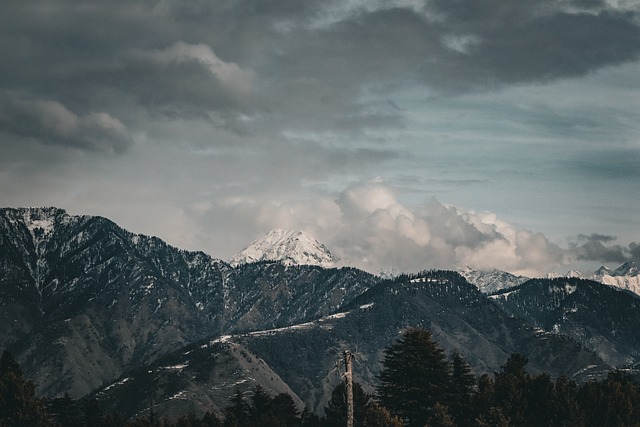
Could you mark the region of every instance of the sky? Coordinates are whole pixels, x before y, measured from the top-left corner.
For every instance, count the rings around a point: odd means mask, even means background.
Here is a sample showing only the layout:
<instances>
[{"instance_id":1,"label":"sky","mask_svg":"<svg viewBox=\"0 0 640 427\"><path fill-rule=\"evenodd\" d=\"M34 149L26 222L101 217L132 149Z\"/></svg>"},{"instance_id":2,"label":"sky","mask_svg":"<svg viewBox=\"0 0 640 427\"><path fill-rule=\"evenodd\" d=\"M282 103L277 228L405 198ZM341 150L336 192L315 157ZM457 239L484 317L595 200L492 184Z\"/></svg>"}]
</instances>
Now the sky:
<instances>
[{"instance_id":1,"label":"sky","mask_svg":"<svg viewBox=\"0 0 640 427\"><path fill-rule=\"evenodd\" d=\"M640 260L640 4L635 0L389 0L143 0L137 1L3 0L0 31L0 207L55 206L75 215L102 215L132 232L158 236L173 245L227 259L275 227L307 231L346 263L373 272L392 269L411 272L434 268L494 268L531 276Z\"/></svg>"}]
</instances>

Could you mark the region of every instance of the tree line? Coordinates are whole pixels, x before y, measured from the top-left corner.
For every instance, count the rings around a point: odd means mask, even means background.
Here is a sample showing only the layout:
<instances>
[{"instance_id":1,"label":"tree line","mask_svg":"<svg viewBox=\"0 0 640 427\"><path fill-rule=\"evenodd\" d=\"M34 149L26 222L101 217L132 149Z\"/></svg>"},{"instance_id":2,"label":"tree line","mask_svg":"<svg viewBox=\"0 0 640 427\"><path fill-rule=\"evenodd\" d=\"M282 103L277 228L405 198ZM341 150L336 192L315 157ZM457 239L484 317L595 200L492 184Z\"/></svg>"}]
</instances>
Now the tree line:
<instances>
[{"instance_id":1,"label":"tree line","mask_svg":"<svg viewBox=\"0 0 640 427\"><path fill-rule=\"evenodd\" d=\"M385 350L375 392L369 394L357 383L353 383L354 425L358 427L383 427L550 426L598 427L603 426L640 426L640 386L622 371L610 372L606 379L579 384L563 376L553 380L546 374L533 374L526 371L527 360L524 355L512 354L499 371L491 375L474 376L467 362L457 352L448 357L433 339L429 331L421 328L410 328L394 343ZM116 427L341 427L347 425L346 387L344 382L337 385L324 409L324 416L319 416L306 409L300 412L289 394L272 395L259 385L249 392L235 391L221 415L208 412L203 416L184 415L176 420L159 419L152 411L149 415L129 420L118 414L104 414L97 400L75 401L67 395L53 399L37 398L33 383L24 379L21 368L6 350L0 361L0 427L26 426L49 427Z\"/></svg>"}]
</instances>

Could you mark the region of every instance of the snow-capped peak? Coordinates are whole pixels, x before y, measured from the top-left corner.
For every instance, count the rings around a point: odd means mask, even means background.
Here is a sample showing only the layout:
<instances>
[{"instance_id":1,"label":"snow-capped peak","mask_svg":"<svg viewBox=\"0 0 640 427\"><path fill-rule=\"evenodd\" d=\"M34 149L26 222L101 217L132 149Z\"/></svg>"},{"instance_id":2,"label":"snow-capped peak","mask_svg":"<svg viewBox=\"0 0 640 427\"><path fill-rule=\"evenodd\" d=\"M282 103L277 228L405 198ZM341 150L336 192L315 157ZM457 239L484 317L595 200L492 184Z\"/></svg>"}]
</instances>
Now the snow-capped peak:
<instances>
[{"instance_id":1,"label":"snow-capped peak","mask_svg":"<svg viewBox=\"0 0 640 427\"><path fill-rule=\"evenodd\" d=\"M457 271L470 283L476 286L482 292L488 294L504 289L516 286L530 279L527 277L517 276L507 272L495 269L488 271L482 271L473 269L470 265L466 265Z\"/></svg>"},{"instance_id":2,"label":"snow-capped peak","mask_svg":"<svg viewBox=\"0 0 640 427\"><path fill-rule=\"evenodd\" d=\"M607 267L603 265L593 274L596 275L609 275L611 274L611 270Z\"/></svg>"},{"instance_id":3,"label":"snow-capped peak","mask_svg":"<svg viewBox=\"0 0 640 427\"><path fill-rule=\"evenodd\" d=\"M261 261L279 261L289 265L318 265L324 267L332 267L338 259L332 255L326 247L308 234L299 230L294 231L275 228L269 232L266 236L253 242L238 254L229 260L230 264L235 266L243 264Z\"/></svg>"},{"instance_id":4,"label":"snow-capped peak","mask_svg":"<svg viewBox=\"0 0 640 427\"><path fill-rule=\"evenodd\" d=\"M611 274L613 276L637 276L640 272L635 262L633 261L628 261L623 264L614 270Z\"/></svg>"},{"instance_id":5,"label":"snow-capped peak","mask_svg":"<svg viewBox=\"0 0 640 427\"><path fill-rule=\"evenodd\" d=\"M584 274L579 277L591 280L630 291L640 295L640 271L638 268L636 263L632 261L629 261L612 270L604 265L591 274Z\"/></svg>"}]
</instances>

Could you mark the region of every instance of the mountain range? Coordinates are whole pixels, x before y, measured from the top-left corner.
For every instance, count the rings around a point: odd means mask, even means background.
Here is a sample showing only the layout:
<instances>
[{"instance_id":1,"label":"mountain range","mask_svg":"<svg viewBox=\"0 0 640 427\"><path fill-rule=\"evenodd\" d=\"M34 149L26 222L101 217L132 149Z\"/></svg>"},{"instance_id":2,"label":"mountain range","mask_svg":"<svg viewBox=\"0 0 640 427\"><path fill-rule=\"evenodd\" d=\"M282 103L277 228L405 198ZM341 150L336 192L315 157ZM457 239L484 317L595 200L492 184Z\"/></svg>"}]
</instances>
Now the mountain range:
<instances>
[{"instance_id":1,"label":"mountain range","mask_svg":"<svg viewBox=\"0 0 640 427\"><path fill-rule=\"evenodd\" d=\"M627 261L618 267L612 270L604 265L594 272L590 273L583 273L577 270L573 270L563 274L551 273L547 275L547 279L562 278L577 278L594 281L631 292L640 295L640 271L634 261ZM466 266L458 271L470 282L474 284L483 292L489 294L505 289L517 286L533 278L523 276L516 276L510 273L495 269L488 271L483 271L475 270L468 266Z\"/></svg>"},{"instance_id":2,"label":"mountain range","mask_svg":"<svg viewBox=\"0 0 640 427\"><path fill-rule=\"evenodd\" d=\"M520 279L496 271L489 275L428 270L385 279L357 269L332 267L336 260L325 247L305 233L276 230L227 262L201 252L186 251L170 246L158 238L131 233L103 217L73 216L58 208L0 208L0 322L8 326L0 330L0 347L9 349L21 364L27 376L35 381L39 394L54 397L68 392L73 398L94 396L106 407L135 417L154 406L158 414L172 416L188 412L221 411L236 388L247 390L259 384L273 393L288 392L297 403L321 412L340 376L335 365L343 349L350 349L357 354L354 375L367 391L374 389L382 352L408 326L426 326L445 351L461 353L477 373L496 372L512 352L526 354L531 370L572 377L580 381L601 376L614 367L634 368L638 363L639 297L631 292L585 279Z\"/></svg>"}]
</instances>

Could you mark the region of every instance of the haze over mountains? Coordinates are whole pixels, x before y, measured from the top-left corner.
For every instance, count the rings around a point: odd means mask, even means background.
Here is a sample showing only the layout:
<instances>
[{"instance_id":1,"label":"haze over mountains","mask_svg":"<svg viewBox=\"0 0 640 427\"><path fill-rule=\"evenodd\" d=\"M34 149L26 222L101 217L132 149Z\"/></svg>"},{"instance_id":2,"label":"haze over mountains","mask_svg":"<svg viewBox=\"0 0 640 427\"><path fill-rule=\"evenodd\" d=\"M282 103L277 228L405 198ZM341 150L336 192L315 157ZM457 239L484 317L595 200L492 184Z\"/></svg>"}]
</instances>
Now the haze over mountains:
<instances>
[{"instance_id":1,"label":"haze over mountains","mask_svg":"<svg viewBox=\"0 0 640 427\"><path fill-rule=\"evenodd\" d=\"M277 228L272 230L262 238L256 240L228 261L233 266L261 261L274 261L281 262L287 265L316 265L324 267L331 267L336 266L339 260L321 243L303 231L288 231ZM640 295L640 271L635 262L629 261L612 270L605 266L592 273L583 273L576 270L572 270L563 275L550 273L547 278L564 277L575 277L595 281L630 291ZM466 280L475 285L483 292L488 294L523 283L532 278L523 276L517 276L507 272L495 269L488 271L477 270L468 265L457 270ZM391 277L400 273L397 269L393 269L394 274L384 273L385 277Z\"/></svg>"},{"instance_id":2,"label":"haze over mountains","mask_svg":"<svg viewBox=\"0 0 640 427\"><path fill-rule=\"evenodd\" d=\"M500 272L480 273L427 270L386 280L358 269L328 267L337 261L323 245L302 232L275 231L251 245L229 263L200 252L190 252L173 247L154 237L134 234L101 217L73 216L58 208L0 209L0 322L9 326L0 330L0 347L12 350L42 395L55 396L67 392L75 398L95 396L106 406L133 416L149 409L149 400L140 396L156 395L158 414L167 415L224 408L235 388L248 389L258 384L274 392L289 392L297 403L321 411L340 375L333 369L341 350L348 348L359 354L354 376L368 390L375 384L381 353L408 326L425 326L444 349L461 353L477 373L496 371L512 352L527 354L532 370L566 375L581 381L602 375L614 366L632 369L639 364L640 298L629 291L580 278L527 279ZM629 265L610 277L634 277L636 267Z\"/></svg>"}]
</instances>

